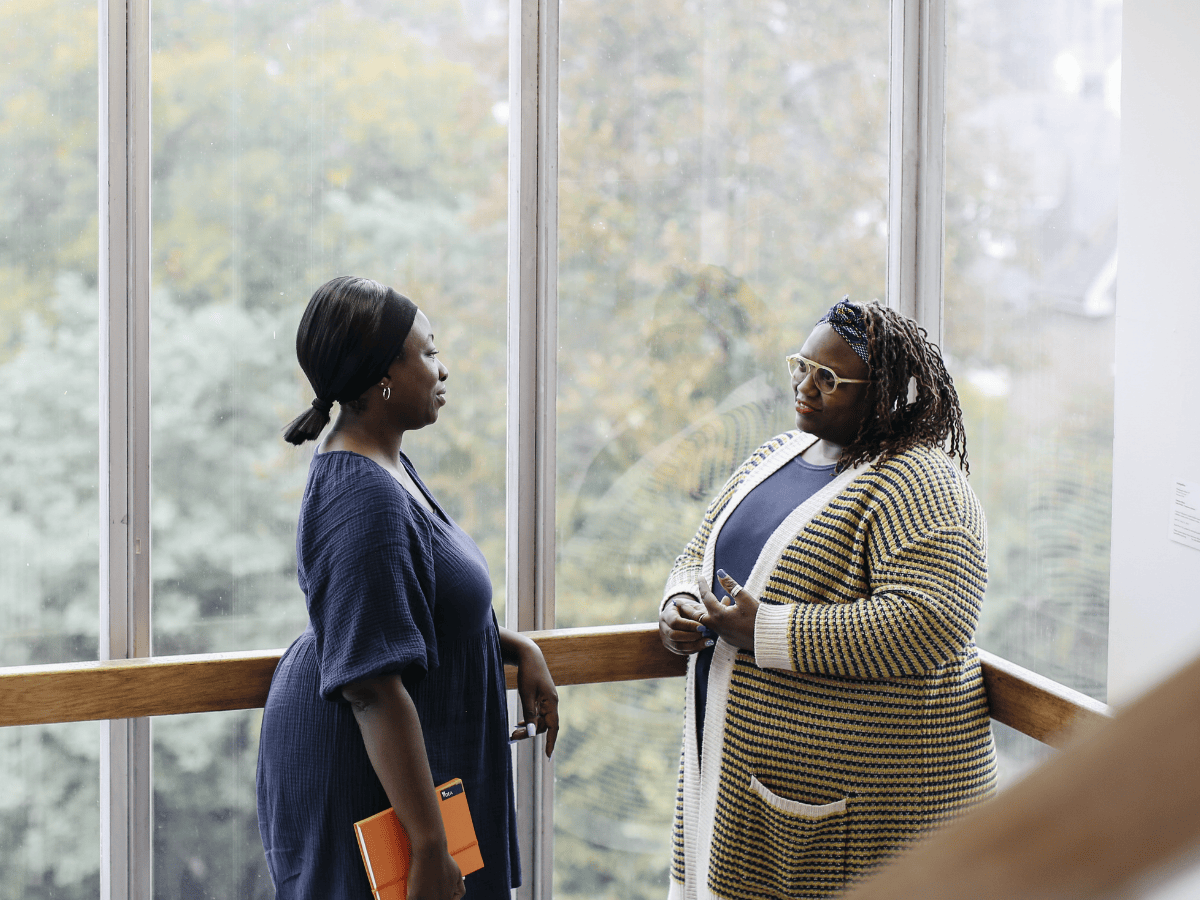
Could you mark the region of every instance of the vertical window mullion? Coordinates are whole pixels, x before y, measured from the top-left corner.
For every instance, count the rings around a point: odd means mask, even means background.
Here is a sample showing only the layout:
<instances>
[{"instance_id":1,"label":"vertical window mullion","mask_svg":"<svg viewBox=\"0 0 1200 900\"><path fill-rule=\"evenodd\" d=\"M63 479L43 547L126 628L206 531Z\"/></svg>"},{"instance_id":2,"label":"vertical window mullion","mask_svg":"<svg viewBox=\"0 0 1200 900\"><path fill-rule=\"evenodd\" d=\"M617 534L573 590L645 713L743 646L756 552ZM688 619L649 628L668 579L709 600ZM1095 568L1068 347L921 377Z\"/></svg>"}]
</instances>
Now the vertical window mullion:
<instances>
[{"instance_id":1,"label":"vertical window mullion","mask_svg":"<svg viewBox=\"0 0 1200 900\"><path fill-rule=\"evenodd\" d=\"M100 452L101 502L100 659L121 659L150 656L149 432L149 0L102 0L99 10L100 196ZM152 897L150 723L146 718L104 722L101 752L101 896L107 900L148 900Z\"/></svg>"},{"instance_id":2,"label":"vertical window mullion","mask_svg":"<svg viewBox=\"0 0 1200 900\"><path fill-rule=\"evenodd\" d=\"M553 628L555 620L555 436L557 325L557 134L558 0L513 0L510 9L510 76L508 343L508 379L506 552L507 557L506 620L508 627L521 631ZM524 898L549 898L553 871L553 765L529 744L518 744L516 752L516 781L519 836L523 850L524 883L517 896Z\"/></svg>"},{"instance_id":3,"label":"vertical window mullion","mask_svg":"<svg viewBox=\"0 0 1200 900\"><path fill-rule=\"evenodd\" d=\"M890 125L888 267L887 297L889 305L919 322L940 345L942 336L945 166L946 0L891 0Z\"/></svg>"}]
</instances>

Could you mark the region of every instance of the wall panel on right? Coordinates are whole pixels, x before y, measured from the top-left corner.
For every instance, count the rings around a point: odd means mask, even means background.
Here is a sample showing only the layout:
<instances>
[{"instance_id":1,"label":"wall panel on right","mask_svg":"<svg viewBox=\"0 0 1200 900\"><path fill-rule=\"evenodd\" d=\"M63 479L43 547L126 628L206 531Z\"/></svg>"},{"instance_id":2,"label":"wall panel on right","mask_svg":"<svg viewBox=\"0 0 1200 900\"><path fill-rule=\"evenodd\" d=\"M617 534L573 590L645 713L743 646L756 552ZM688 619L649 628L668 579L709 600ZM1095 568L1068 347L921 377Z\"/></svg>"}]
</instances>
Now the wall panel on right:
<instances>
[{"instance_id":1,"label":"wall panel on right","mask_svg":"<svg viewBox=\"0 0 1200 900\"><path fill-rule=\"evenodd\" d=\"M1200 483L1200 373L1196 343L1200 328L1200 172L1195 159L1200 137L1200 100L1195 89L1200 70L1195 38L1200 32L1200 5L1191 0L1145 0L1129 4L1123 25L1122 158L1120 250L1122 273L1116 331L1116 379L1109 663L1109 698L1123 704L1200 653L1200 550L1172 539L1171 516L1177 481ZM1146 900L1190 900L1200 895L1200 870L1193 855L1190 872L1145 896Z\"/></svg>"}]
</instances>

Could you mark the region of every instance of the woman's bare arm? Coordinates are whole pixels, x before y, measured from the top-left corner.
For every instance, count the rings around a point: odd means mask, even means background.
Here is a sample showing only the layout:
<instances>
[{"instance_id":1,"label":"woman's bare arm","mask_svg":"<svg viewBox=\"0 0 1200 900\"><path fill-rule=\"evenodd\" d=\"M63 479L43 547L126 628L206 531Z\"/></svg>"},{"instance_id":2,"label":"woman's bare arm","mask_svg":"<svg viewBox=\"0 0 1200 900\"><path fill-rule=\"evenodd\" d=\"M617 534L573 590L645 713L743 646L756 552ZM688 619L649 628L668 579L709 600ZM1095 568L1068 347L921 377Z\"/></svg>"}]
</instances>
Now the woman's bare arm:
<instances>
[{"instance_id":1,"label":"woman's bare arm","mask_svg":"<svg viewBox=\"0 0 1200 900\"><path fill-rule=\"evenodd\" d=\"M409 900L454 900L464 895L465 889L459 868L450 855L423 739L423 734L414 704L398 675L384 675L355 682L343 688L342 695L351 705L371 763L397 816L410 838L412 859L409 875Z\"/></svg>"},{"instance_id":2,"label":"woman's bare arm","mask_svg":"<svg viewBox=\"0 0 1200 900\"><path fill-rule=\"evenodd\" d=\"M545 753L548 758L552 755L560 727L558 709L559 697L541 650L534 641L524 634L502 627L498 629L502 655L505 661L518 666L518 694L521 702L523 715L521 725L536 723L536 733L546 733ZM520 732L514 732L515 738Z\"/></svg>"}]
</instances>

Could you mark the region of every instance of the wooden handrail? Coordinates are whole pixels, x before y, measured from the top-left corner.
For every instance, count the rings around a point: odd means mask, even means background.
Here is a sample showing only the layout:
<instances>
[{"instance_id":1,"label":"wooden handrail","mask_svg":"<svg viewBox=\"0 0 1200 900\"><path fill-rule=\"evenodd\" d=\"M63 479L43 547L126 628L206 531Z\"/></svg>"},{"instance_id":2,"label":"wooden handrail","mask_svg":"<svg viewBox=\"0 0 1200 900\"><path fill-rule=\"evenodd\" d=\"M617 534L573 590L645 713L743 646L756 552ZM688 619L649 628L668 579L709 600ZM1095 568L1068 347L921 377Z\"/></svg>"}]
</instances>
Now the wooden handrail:
<instances>
[{"instance_id":1,"label":"wooden handrail","mask_svg":"<svg viewBox=\"0 0 1200 900\"><path fill-rule=\"evenodd\" d=\"M1050 746L1059 747L1068 741L1072 733L1081 728L1085 729L1109 718L1112 713L1107 705L1086 695L981 649L979 653L992 718Z\"/></svg>"},{"instance_id":2,"label":"wooden handrail","mask_svg":"<svg viewBox=\"0 0 1200 900\"><path fill-rule=\"evenodd\" d=\"M0 668L0 727L7 726L179 714L263 707L281 649L56 665ZM529 633L541 648L557 685L600 683L679 676L685 674L686 660L667 652L659 641L657 624L648 624L555 630ZM993 718L1055 747L1072 728L1107 717L1105 705L996 656L980 651ZM515 687L515 669L507 669L508 687Z\"/></svg>"}]
</instances>

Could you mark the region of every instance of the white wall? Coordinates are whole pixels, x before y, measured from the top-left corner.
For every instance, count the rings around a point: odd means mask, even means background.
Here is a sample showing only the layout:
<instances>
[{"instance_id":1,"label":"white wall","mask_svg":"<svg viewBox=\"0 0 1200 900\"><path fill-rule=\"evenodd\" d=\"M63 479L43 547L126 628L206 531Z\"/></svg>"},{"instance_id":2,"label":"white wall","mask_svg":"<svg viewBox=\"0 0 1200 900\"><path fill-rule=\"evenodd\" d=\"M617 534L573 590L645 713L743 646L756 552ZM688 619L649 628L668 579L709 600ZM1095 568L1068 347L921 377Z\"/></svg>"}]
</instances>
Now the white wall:
<instances>
[{"instance_id":1,"label":"white wall","mask_svg":"<svg viewBox=\"0 0 1200 900\"><path fill-rule=\"evenodd\" d=\"M1168 540L1168 524L1175 479L1200 483L1200 92L1200 3L1195 0L1126 0L1124 7L1119 273L1116 336L1115 418L1109 668L1109 702L1127 700L1200 651L1200 551Z\"/></svg>"}]
</instances>

